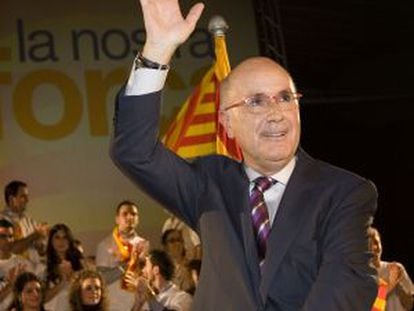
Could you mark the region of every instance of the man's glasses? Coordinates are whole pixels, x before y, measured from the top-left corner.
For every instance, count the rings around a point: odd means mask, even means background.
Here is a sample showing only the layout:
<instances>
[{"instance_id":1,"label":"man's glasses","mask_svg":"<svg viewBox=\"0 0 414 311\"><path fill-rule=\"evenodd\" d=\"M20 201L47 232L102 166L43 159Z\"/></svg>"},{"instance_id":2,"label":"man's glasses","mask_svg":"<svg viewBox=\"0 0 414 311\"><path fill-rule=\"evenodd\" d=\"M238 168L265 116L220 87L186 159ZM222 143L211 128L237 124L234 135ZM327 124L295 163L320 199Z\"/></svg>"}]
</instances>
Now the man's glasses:
<instances>
[{"instance_id":1,"label":"man's glasses","mask_svg":"<svg viewBox=\"0 0 414 311\"><path fill-rule=\"evenodd\" d=\"M302 96L300 93L287 91L283 91L275 95L271 95L260 93L247 97L236 103L229 105L221 111L227 111L233 108L240 107L244 108L248 112L254 114L261 114L269 112L272 104L277 104L279 109L282 111L287 111L295 109L297 107L298 101Z\"/></svg>"}]
</instances>

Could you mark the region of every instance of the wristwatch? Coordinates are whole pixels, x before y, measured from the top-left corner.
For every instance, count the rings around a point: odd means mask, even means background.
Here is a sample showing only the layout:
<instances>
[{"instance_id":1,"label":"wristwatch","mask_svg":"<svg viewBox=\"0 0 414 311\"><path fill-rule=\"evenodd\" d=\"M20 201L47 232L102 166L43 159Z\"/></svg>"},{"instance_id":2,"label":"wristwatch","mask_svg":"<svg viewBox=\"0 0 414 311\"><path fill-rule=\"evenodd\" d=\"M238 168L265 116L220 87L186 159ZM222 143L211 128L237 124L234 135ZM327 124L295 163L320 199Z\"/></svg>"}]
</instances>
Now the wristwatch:
<instances>
[{"instance_id":1,"label":"wristwatch","mask_svg":"<svg viewBox=\"0 0 414 311\"><path fill-rule=\"evenodd\" d=\"M141 52L139 52L136 57L134 62L135 64L134 69L136 70L139 68L145 68L157 70L167 70L171 67L167 64L160 64L156 62L150 60L144 57Z\"/></svg>"}]
</instances>

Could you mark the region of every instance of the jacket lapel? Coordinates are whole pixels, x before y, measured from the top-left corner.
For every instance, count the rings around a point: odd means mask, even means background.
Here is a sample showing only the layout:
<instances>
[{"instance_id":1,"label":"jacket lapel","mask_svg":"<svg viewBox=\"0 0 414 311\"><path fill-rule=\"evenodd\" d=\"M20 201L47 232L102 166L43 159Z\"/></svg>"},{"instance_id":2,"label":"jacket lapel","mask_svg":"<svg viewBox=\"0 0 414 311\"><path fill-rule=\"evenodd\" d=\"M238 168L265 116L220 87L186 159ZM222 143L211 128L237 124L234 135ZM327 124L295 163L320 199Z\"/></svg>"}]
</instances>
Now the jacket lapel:
<instances>
[{"instance_id":1,"label":"jacket lapel","mask_svg":"<svg viewBox=\"0 0 414 311\"><path fill-rule=\"evenodd\" d=\"M297 162L282 199L275 219L273 223L271 232L269 237L266 257L263 269L263 276L260 288L262 298L265 302L268 291L275 274L277 271L284 256L295 237L298 231L311 213L313 209L308 206L305 208L304 204L311 194L312 187L311 166L309 160L303 152L299 152Z\"/></svg>"},{"instance_id":2,"label":"jacket lapel","mask_svg":"<svg viewBox=\"0 0 414 311\"><path fill-rule=\"evenodd\" d=\"M243 258L239 258L238 260L244 260L247 274L252 291L255 295L256 299L260 299L259 287L260 283L260 275L259 262L250 215L249 196L249 181L242 164L241 163L237 175L232 177L224 183L225 203L227 209L234 229L239 238L244 254ZM224 176L230 177L231 175L230 170L227 176L225 173Z\"/></svg>"},{"instance_id":3,"label":"jacket lapel","mask_svg":"<svg viewBox=\"0 0 414 311\"><path fill-rule=\"evenodd\" d=\"M247 208L243 214L241 214L242 232L244 247L246 262L249 269L250 274L252 283L254 286L255 291L259 292L258 291L259 286L261 277L257 247L257 245L254 236L253 228L252 224L249 210L250 208L247 203Z\"/></svg>"}]
</instances>

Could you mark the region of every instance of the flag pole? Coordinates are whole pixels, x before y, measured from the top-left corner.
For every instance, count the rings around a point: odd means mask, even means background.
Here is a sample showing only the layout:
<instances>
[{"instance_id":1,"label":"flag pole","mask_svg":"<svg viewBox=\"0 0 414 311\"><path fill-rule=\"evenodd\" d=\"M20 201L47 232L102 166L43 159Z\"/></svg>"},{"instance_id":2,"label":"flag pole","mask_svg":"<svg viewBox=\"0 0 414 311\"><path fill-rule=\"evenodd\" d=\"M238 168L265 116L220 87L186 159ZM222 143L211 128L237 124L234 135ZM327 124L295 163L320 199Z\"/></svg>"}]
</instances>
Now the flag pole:
<instances>
[{"instance_id":1,"label":"flag pole","mask_svg":"<svg viewBox=\"0 0 414 311\"><path fill-rule=\"evenodd\" d=\"M219 88L218 86L221 81L225 79L231 70L230 64L228 56L225 38L226 32L228 31L229 27L224 18L218 15L214 15L210 20L208 26L210 33L214 36L215 48L215 54L216 58L214 67L214 71L216 79L216 132L216 153L230 157L238 161L241 161L243 157L240 149L234 138L230 139L226 133L226 131L220 122L218 116L220 102Z\"/></svg>"},{"instance_id":2,"label":"flag pole","mask_svg":"<svg viewBox=\"0 0 414 311\"><path fill-rule=\"evenodd\" d=\"M218 15L214 15L210 20L208 26L208 30L215 36L213 37L220 36L224 36L229 28L229 27L225 20L222 16Z\"/></svg>"},{"instance_id":3,"label":"flag pole","mask_svg":"<svg viewBox=\"0 0 414 311\"><path fill-rule=\"evenodd\" d=\"M226 45L225 36L229 28L228 24L222 16L218 15L214 15L210 20L208 26L209 32L213 35L215 44L215 54L216 58L215 69L215 73L219 81L223 80L228 75L231 70Z\"/></svg>"}]
</instances>

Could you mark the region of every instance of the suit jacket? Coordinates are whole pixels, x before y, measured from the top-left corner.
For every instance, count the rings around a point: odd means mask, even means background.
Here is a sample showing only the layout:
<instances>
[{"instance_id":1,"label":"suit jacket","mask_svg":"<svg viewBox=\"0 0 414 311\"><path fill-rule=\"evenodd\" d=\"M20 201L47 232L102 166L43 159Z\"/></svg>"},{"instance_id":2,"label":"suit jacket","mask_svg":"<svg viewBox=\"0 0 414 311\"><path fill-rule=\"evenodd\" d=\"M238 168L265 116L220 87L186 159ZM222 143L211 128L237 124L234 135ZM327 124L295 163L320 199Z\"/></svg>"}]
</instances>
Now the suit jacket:
<instances>
[{"instance_id":1,"label":"suit jacket","mask_svg":"<svg viewBox=\"0 0 414 311\"><path fill-rule=\"evenodd\" d=\"M114 122L114 134L111 151L111 158L129 178L200 234L203 249L201 274L193 305L194 310L230 311L271 310L331 310L370 310L377 291L375 272L368 264L370 258L366 230L375 211L377 195L374 185L369 181L351 173L314 159L301 150L297 151L297 162L282 199L269 236L265 264L261 275L250 215L249 198L249 182L242 164L219 155L202 157L190 163L166 149L158 140L158 130L161 96L161 92L138 96L124 96L121 92L117 100Z\"/></svg>"}]
</instances>

